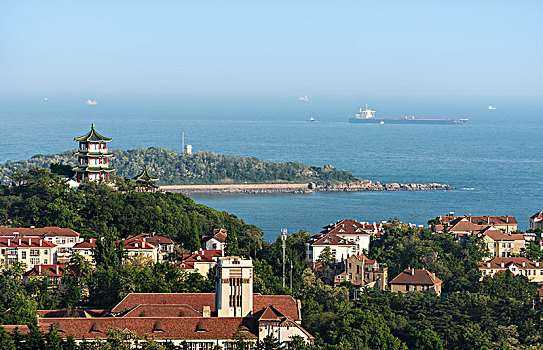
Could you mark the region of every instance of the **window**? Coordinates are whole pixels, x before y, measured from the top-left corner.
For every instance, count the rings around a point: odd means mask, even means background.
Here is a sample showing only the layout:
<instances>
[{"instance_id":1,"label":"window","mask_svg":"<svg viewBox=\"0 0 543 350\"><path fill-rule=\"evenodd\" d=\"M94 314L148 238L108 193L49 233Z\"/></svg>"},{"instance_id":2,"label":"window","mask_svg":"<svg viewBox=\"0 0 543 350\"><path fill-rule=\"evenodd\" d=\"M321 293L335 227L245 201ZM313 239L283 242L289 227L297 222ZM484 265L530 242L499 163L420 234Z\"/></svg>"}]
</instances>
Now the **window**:
<instances>
[{"instance_id":1,"label":"window","mask_svg":"<svg viewBox=\"0 0 543 350\"><path fill-rule=\"evenodd\" d=\"M46 258L44 261L44 264L48 264L48 260Z\"/></svg>"},{"instance_id":2,"label":"window","mask_svg":"<svg viewBox=\"0 0 543 350\"><path fill-rule=\"evenodd\" d=\"M21 251L21 259L26 259L27 257L27 252L25 251Z\"/></svg>"},{"instance_id":3,"label":"window","mask_svg":"<svg viewBox=\"0 0 543 350\"><path fill-rule=\"evenodd\" d=\"M32 265L36 265L40 264L40 258L38 257L31 257L30 260L30 264Z\"/></svg>"},{"instance_id":4,"label":"window","mask_svg":"<svg viewBox=\"0 0 543 350\"><path fill-rule=\"evenodd\" d=\"M358 275L360 272L360 265L357 265L356 272Z\"/></svg>"},{"instance_id":5,"label":"window","mask_svg":"<svg viewBox=\"0 0 543 350\"><path fill-rule=\"evenodd\" d=\"M8 255L17 255L17 249L16 249L10 248L12 249L8 249Z\"/></svg>"},{"instance_id":6,"label":"window","mask_svg":"<svg viewBox=\"0 0 543 350\"><path fill-rule=\"evenodd\" d=\"M31 249L30 251L30 255L31 257L34 256L39 256L39 250L37 249Z\"/></svg>"}]
</instances>

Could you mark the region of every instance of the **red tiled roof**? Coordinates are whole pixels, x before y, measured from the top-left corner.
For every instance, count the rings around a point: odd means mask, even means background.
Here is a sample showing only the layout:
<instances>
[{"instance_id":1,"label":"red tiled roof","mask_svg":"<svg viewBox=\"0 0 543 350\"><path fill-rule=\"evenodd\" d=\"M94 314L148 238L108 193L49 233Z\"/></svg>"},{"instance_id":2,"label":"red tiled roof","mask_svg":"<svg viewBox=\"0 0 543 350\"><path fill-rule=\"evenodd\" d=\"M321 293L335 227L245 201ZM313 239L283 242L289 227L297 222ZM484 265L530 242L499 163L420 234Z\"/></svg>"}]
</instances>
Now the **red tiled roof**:
<instances>
[{"instance_id":1,"label":"red tiled roof","mask_svg":"<svg viewBox=\"0 0 543 350\"><path fill-rule=\"evenodd\" d=\"M156 305L146 304L144 305L139 305L127 312L123 317L202 317L202 314L189 305L162 304Z\"/></svg>"},{"instance_id":2,"label":"red tiled roof","mask_svg":"<svg viewBox=\"0 0 543 350\"><path fill-rule=\"evenodd\" d=\"M543 220L543 211L542 211L540 212L539 212L530 217L530 219L537 220Z\"/></svg>"},{"instance_id":3,"label":"red tiled roof","mask_svg":"<svg viewBox=\"0 0 543 350\"><path fill-rule=\"evenodd\" d=\"M357 221L349 219L345 219L328 225L323 228L324 230L320 233L326 234L331 233L335 233L343 235L348 234L358 234L356 235L365 234L369 234L366 228L366 224L357 222ZM373 227L370 228L373 229Z\"/></svg>"},{"instance_id":4,"label":"red tiled roof","mask_svg":"<svg viewBox=\"0 0 543 350\"><path fill-rule=\"evenodd\" d=\"M90 339L106 337L106 332L113 328L132 331L142 338L146 334L163 339L184 339L188 340L209 339L231 339L238 329L245 330L245 334L252 338L258 338L258 328L257 321L252 318L237 318L223 317L219 318L185 317L181 318L173 317L109 317L107 318L46 318L40 319L40 325L42 329L48 329L50 324L55 324L63 338L71 334L77 339Z\"/></svg>"},{"instance_id":5,"label":"red tiled roof","mask_svg":"<svg viewBox=\"0 0 543 350\"><path fill-rule=\"evenodd\" d=\"M492 227L487 227L480 232L484 235L488 237L495 241L513 241L520 240L524 242L525 238L523 234L506 234Z\"/></svg>"},{"instance_id":6,"label":"red tiled roof","mask_svg":"<svg viewBox=\"0 0 543 350\"><path fill-rule=\"evenodd\" d=\"M259 312L254 315L259 321L264 320L269 320L278 321L286 317L283 315L277 310L272 306L268 306L263 310Z\"/></svg>"},{"instance_id":7,"label":"red tiled roof","mask_svg":"<svg viewBox=\"0 0 543 350\"><path fill-rule=\"evenodd\" d=\"M76 244L71 248L74 249L90 249L95 248L95 244L96 240L91 238L90 241L84 241Z\"/></svg>"},{"instance_id":8,"label":"red tiled roof","mask_svg":"<svg viewBox=\"0 0 543 350\"><path fill-rule=\"evenodd\" d=\"M158 244L175 244L175 242L172 236L166 234L150 233L142 233L138 235L131 235L125 240L128 241L136 239L144 239L148 242L155 245Z\"/></svg>"},{"instance_id":9,"label":"red tiled roof","mask_svg":"<svg viewBox=\"0 0 543 350\"><path fill-rule=\"evenodd\" d=\"M132 250L149 249L151 250L156 248L157 247L147 241L145 241L141 239L132 239L132 240L124 242L124 246L123 249L128 250Z\"/></svg>"},{"instance_id":10,"label":"red tiled roof","mask_svg":"<svg viewBox=\"0 0 543 350\"><path fill-rule=\"evenodd\" d=\"M54 243L46 241L41 238L35 237L0 237L0 247L5 248L11 248L24 247L26 248L31 247L36 248L53 247L57 246Z\"/></svg>"},{"instance_id":11,"label":"red tiled roof","mask_svg":"<svg viewBox=\"0 0 543 350\"><path fill-rule=\"evenodd\" d=\"M322 234L322 233L315 236L313 237L318 238L312 245L321 245L326 246L337 245L352 246L356 246L356 243L352 242L341 237L334 233Z\"/></svg>"},{"instance_id":12,"label":"red tiled roof","mask_svg":"<svg viewBox=\"0 0 543 350\"><path fill-rule=\"evenodd\" d=\"M106 310L102 309L69 309L64 310L38 310L38 315L43 318L57 318L66 317L70 318L81 317L86 318L103 316Z\"/></svg>"},{"instance_id":13,"label":"red tiled roof","mask_svg":"<svg viewBox=\"0 0 543 350\"><path fill-rule=\"evenodd\" d=\"M205 235L201 237L204 242L210 240L208 239L214 238L218 240L222 243L226 242L228 232L225 228L221 228L219 229L214 229L212 233L205 234Z\"/></svg>"},{"instance_id":14,"label":"red tiled roof","mask_svg":"<svg viewBox=\"0 0 543 350\"><path fill-rule=\"evenodd\" d=\"M405 284L428 285L434 285L443 282L433 274L426 270L420 269L406 269L388 283L393 284Z\"/></svg>"},{"instance_id":15,"label":"red tiled roof","mask_svg":"<svg viewBox=\"0 0 543 350\"><path fill-rule=\"evenodd\" d=\"M486 262L478 262L479 269L501 269L508 268L512 265L516 266L520 269L543 269L543 262L535 262L523 257L498 257ZM501 267L502 262L504 265L504 267ZM525 265L525 267L522 266L523 262Z\"/></svg>"},{"instance_id":16,"label":"red tiled roof","mask_svg":"<svg viewBox=\"0 0 543 350\"><path fill-rule=\"evenodd\" d=\"M52 264L44 265L46 264L42 264L38 265L34 265L34 267L30 270L24 273L24 276L35 276L44 275L55 277L61 277L63 273L66 266L65 264Z\"/></svg>"},{"instance_id":17,"label":"red tiled roof","mask_svg":"<svg viewBox=\"0 0 543 350\"><path fill-rule=\"evenodd\" d=\"M445 216L437 216L438 221L442 224L446 224L458 218L465 218L469 221L475 224L479 224L479 222L483 222L489 225L497 225L501 226L506 225L517 225L517 222L514 216L470 216L466 215L462 216L453 216L447 215Z\"/></svg>"},{"instance_id":18,"label":"red tiled roof","mask_svg":"<svg viewBox=\"0 0 543 350\"><path fill-rule=\"evenodd\" d=\"M484 228L484 226L474 224L465 218L463 217L462 217L457 219L450 222L448 227L448 231L451 232L471 232L478 231Z\"/></svg>"},{"instance_id":19,"label":"red tiled roof","mask_svg":"<svg viewBox=\"0 0 543 350\"><path fill-rule=\"evenodd\" d=\"M195 252L191 254L183 254L182 259L183 262L214 262L218 257L222 257L223 255L223 251L221 250L201 250Z\"/></svg>"},{"instance_id":20,"label":"red tiled roof","mask_svg":"<svg viewBox=\"0 0 543 350\"><path fill-rule=\"evenodd\" d=\"M215 311L215 293L129 293L123 300L113 307L111 311L115 313L122 312L133 308L139 305L155 305L159 304L176 305L185 304L190 306L197 311L201 312L204 306L209 306L211 311ZM298 305L295 299L288 295L267 295L253 294L253 313L261 311L272 304L279 312L293 320L300 320L302 315L299 315Z\"/></svg>"},{"instance_id":21,"label":"red tiled roof","mask_svg":"<svg viewBox=\"0 0 543 350\"><path fill-rule=\"evenodd\" d=\"M50 226L42 228L12 228L4 226L0 226L0 235L8 235L10 236L17 232L22 236L58 236L77 237L81 235L73 229Z\"/></svg>"},{"instance_id":22,"label":"red tiled roof","mask_svg":"<svg viewBox=\"0 0 543 350\"><path fill-rule=\"evenodd\" d=\"M30 331L30 327L27 325L0 325L2 327L7 331L10 333L12 333L17 329L21 334L25 335L29 333Z\"/></svg>"}]
</instances>

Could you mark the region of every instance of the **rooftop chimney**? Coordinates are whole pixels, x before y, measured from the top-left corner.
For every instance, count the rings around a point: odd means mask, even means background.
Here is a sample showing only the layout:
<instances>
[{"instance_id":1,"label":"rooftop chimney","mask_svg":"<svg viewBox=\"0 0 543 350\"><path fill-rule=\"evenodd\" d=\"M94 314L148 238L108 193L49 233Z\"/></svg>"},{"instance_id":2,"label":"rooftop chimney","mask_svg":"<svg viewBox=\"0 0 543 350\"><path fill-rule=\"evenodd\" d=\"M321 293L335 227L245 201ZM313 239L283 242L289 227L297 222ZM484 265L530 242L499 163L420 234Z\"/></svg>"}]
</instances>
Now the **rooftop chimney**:
<instances>
[{"instance_id":1,"label":"rooftop chimney","mask_svg":"<svg viewBox=\"0 0 543 350\"><path fill-rule=\"evenodd\" d=\"M503 260L500 265L503 269L504 266L505 268Z\"/></svg>"},{"instance_id":2,"label":"rooftop chimney","mask_svg":"<svg viewBox=\"0 0 543 350\"><path fill-rule=\"evenodd\" d=\"M33 245L32 244L32 240L33 239L29 238L28 243L29 246Z\"/></svg>"},{"instance_id":3,"label":"rooftop chimney","mask_svg":"<svg viewBox=\"0 0 543 350\"><path fill-rule=\"evenodd\" d=\"M523 260L522 265L522 267L526 267L526 264Z\"/></svg>"},{"instance_id":4,"label":"rooftop chimney","mask_svg":"<svg viewBox=\"0 0 543 350\"><path fill-rule=\"evenodd\" d=\"M535 262L535 266L538 267L539 267L540 262L539 264L539 262Z\"/></svg>"},{"instance_id":5,"label":"rooftop chimney","mask_svg":"<svg viewBox=\"0 0 543 350\"><path fill-rule=\"evenodd\" d=\"M56 268L56 275L59 275L59 266L57 263Z\"/></svg>"},{"instance_id":6,"label":"rooftop chimney","mask_svg":"<svg viewBox=\"0 0 543 350\"><path fill-rule=\"evenodd\" d=\"M211 317L211 315L210 306L207 305L203 306L202 318L203 317Z\"/></svg>"},{"instance_id":7,"label":"rooftop chimney","mask_svg":"<svg viewBox=\"0 0 543 350\"><path fill-rule=\"evenodd\" d=\"M487 264L488 269L489 268L491 267L491 263L489 261Z\"/></svg>"},{"instance_id":8,"label":"rooftop chimney","mask_svg":"<svg viewBox=\"0 0 543 350\"><path fill-rule=\"evenodd\" d=\"M38 269L38 273L41 274L42 270L42 266L41 265L37 265Z\"/></svg>"},{"instance_id":9,"label":"rooftop chimney","mask_svg":"<svg viewBox=\"0 0 543 350\"><path fill-rule=\"evenodd\" d=\"M8 248L11 244L11 241L8 237L7 242L7 243Z\"/></svg>"}]
</instances>

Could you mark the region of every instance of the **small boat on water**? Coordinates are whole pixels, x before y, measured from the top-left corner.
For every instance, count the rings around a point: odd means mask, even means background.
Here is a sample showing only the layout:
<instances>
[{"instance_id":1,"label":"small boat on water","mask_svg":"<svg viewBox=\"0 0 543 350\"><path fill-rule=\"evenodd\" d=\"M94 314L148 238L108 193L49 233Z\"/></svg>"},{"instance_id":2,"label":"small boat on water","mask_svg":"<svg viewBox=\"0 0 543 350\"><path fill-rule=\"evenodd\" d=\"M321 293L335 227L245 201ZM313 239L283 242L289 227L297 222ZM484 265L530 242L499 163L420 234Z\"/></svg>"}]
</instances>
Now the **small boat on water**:
<instances>
[{"instance_id":1,"label":"small boat on water","mask_svg":"<svg viewBox=\"0 0 543 350\"><path fill-rule=\"evenodd\" d=\"M307 102L309 102L309 99L307 95L302 96L298 97L298 101Z\"/></svg>"},{"instance_id":2,"label":"small boat on water","mask_svg":"<svg viewBox=\"0 0 543 350\"><path fill-rule=\"evenodd\" d=\"M312 115L309 120L311 122L316 122L317 121Z\"/></svg>"},{"instance_id":3,"label":"small boat on water","mask_svg":"<svg viewBox=\"0 0 543 350\"><path fill-rule=\"evenodd\" d=\"M427 118L411 116L411 117L406 116L404 117L376 117L375 115L376 111L370 110L366 104L366 108L359 107L358 113L353 117L349 118L349 123L358 123L399 124L463 124L469 121L469 119L463 118Z\"/></svg>"},{"instance_id":4,"label":"small boat on water","mask_svg":"<svg viewBox=\"0 0 543 350\"><path fill-rule=\"evenodd\" d=\"M496 110L496 107L489 105L488 108L488 110Z\"/></svg>"},{"instance_id":5,"label":"small boat on water","mask_svg":"<svg viewBox=\"0 0 543 350\"><path fill-rule=\"evenodd\" d=\"M86 101L87 106L88 105L97 105L97 101L89 99Z\"/></svg>"}]
</instances>

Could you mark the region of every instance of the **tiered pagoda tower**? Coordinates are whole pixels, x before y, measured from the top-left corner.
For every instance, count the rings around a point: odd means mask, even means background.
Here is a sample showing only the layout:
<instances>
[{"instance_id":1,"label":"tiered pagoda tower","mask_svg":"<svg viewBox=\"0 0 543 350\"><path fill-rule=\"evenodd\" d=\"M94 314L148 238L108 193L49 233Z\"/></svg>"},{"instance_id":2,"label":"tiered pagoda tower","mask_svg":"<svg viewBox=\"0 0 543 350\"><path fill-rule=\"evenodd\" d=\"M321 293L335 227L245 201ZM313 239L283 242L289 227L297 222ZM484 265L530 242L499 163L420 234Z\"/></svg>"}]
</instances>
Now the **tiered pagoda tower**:
<instances>
[{"instance_id":1,"label":"tiered pagoda tower","mask_svg":"<svg viewBox=\"0 0 543 350\"><path fill-rule=\"evenodd\" d=\"M101 135L96 131L92 123L91 129L88 133L82 136L74 138L74 141L79 141L79 149L74 153L78 158L78 165L72 169L75 173L75 178L76 182L91 181L109 180L109 173L113 172L115 168L109 166L109 158L112 157L112 153L108 149L107 143L113 140L112 139Z\"/></svg>"}]
</instances>

